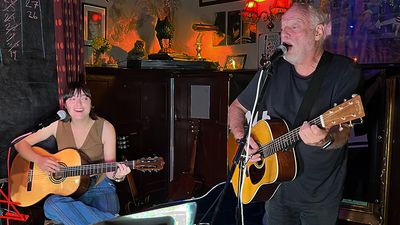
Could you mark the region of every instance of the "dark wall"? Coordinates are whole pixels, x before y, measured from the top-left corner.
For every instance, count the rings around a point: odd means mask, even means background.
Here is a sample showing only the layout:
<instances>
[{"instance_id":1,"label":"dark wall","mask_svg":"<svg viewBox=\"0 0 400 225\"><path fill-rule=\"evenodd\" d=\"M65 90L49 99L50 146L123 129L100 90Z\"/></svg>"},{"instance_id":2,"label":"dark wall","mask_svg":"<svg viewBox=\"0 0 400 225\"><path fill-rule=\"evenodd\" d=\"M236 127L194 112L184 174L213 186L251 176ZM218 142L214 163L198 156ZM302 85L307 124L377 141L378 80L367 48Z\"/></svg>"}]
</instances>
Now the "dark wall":
<instances>
[{"instance_id":1,"label":"dark wall","mask_svg":"<svg viewBox=\"0 0 400 225\"><path fill-rule=\"evenodd\" d=\"M55 67L54 31L53 12L53 8L52 1L34 1L17 0L13 1L1 1L0 4L0 177L5 177L6 173L6 159L8 147L11 141L18 136L27 132L38 122L56 112L58 108L57 89L57 81Z\"/></svg>"}]
</instances>

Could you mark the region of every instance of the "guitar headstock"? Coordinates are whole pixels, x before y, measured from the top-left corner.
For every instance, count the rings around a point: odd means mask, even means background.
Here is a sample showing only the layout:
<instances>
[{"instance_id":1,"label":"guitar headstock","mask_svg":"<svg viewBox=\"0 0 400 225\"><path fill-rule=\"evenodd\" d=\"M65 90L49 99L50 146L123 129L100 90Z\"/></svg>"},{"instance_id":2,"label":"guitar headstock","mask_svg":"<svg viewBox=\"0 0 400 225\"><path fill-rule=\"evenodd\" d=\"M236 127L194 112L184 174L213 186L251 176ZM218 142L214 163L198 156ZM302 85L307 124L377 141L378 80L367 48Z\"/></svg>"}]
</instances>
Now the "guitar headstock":
<instances>
[{"instance_id":1,"label":"guitar headstock","mask_svg":"<svg viewBox=\"0 0 400 225\"><path fill-rule=\"evenodd\" d=\"M119 135L121 136L117 136L116 139L117 149L121 150L125 150L129 148L130 146L129 139L129 135Z\"/></svg>"},{"instance_id":2,"label":"guitar headstock","mask_svg":"<svg viewBox=\"0 0 400 225\"><path fill-rule=\"evenodd\" d=\"M192 133L196 136L197 136L200 131L200 120L191 120L189 121L190 125L190 128Z\"/></svg>"},{"instance_id":3,"label":"guitar headstock","mask_svg":"<svg viewBox=\"0 0 400 225\"><path fill-rule=\"evenodd\" d=\"M134 161L136 162L135 163L135 166L134 164L135 169L143 172L157 172L163 169L165 163L162 157L145 157Z\"/></svg>"},{"instance_id":4,"label":"guitar headstock","mask_svg":"<svg viewBox=\"0 0 400 225\"><path fill-rule=\"evenodd\" d=\"M361 118L365 116L365 114L361 98L358 94L357 96L356 96L329 110L322 114L322 118L321 123L324 128L328 128L355 120Z\"/></svg>"}]
</instances>

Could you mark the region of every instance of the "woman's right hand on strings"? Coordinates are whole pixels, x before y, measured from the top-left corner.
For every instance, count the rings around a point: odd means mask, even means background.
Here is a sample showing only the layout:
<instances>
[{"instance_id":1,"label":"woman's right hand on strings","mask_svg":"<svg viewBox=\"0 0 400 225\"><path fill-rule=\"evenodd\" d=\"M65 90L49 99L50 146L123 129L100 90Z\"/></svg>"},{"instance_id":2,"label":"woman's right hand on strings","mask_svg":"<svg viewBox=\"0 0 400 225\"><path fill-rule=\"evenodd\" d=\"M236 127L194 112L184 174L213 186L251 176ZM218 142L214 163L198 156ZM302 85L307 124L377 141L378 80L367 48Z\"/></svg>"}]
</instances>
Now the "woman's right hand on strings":
<instances>
[{"instance_id":1,"label":"woman's right hand on strings","mask_svg":"<svg viewBox=\"0 0 400 225\"><path fill-rule=\"evenodd\" d=\"M36 163L42 171L46 172L47 173L52 173L56 172L60 170L60 166L56 160L50 157L42 156L40 156L37 161Z\"/></svg>"}]
</instances>

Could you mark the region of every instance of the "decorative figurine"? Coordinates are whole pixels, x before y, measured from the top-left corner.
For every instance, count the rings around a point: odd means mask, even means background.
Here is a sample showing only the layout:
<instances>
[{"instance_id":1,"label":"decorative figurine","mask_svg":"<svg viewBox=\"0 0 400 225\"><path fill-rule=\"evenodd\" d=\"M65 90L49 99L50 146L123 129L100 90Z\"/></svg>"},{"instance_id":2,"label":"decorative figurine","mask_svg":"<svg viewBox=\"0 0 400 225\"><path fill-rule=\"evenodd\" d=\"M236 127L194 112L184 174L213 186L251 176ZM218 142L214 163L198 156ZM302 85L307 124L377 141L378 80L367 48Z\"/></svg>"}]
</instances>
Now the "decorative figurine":
<instances>
[{"instance_id":1,"label":"decorative figurine","mask_svg":"<svg viewBox=\"0 0 400 225\"><path fill-rule=\"evenodd\" d=\"M137 40L135 43L133 48L128 53L127 60L140 60L144 59L146 54L145 53L145 42L141 40Z\"/></svg>"},{"instance_id":2,"label":"decorative figurine","mask_svg":"<svg viewBox=\"0 0 400 225\"><path fill-rule=\"evenodd\" d=\"M171 24L169 20L169 16L166 16L162 21L159 17L157 20L156 27L155 25L156 36L157 38L161 49L160 49L159 53L171 53L173 52L172 47L172 39L174 35L174 28L172 24ZM165 39L169 40L168 41L168 46L164 46L163 41Z\"/></svg>"}]
</instances>

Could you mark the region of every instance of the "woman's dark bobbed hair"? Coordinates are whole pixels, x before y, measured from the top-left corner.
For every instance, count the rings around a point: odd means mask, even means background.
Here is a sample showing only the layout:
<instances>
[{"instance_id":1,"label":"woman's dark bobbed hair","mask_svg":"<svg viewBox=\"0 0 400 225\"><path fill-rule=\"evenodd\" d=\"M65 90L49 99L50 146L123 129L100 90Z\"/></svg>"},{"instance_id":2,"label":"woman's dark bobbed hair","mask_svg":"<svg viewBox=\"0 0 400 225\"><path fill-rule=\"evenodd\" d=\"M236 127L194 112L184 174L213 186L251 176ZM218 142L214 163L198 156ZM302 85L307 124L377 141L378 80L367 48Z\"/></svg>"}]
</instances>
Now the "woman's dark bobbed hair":
<instances>
[{"instance_id":1,"label":"woman's dark bobbed hair","mask_svg":"<svg viewBox=\"0 0 400 225\"><path fill-rule=\"evenodd\" d=\"M92 100L92 96L90 91L86 84L85 84L82 82L73 82L69 84L68 85L64 93L63 97L64 105L66 102L66 100L72 97L77 93L82 93L84 94ZM90 118L95 120L96 118L97 120L97 116L94 110L93 102L92 101L92 106L89 115ZM63 120L67 122L71 121L71 118L67 110L66 109L67 115L67 117Z\"/></svg>"}]
</instances>

